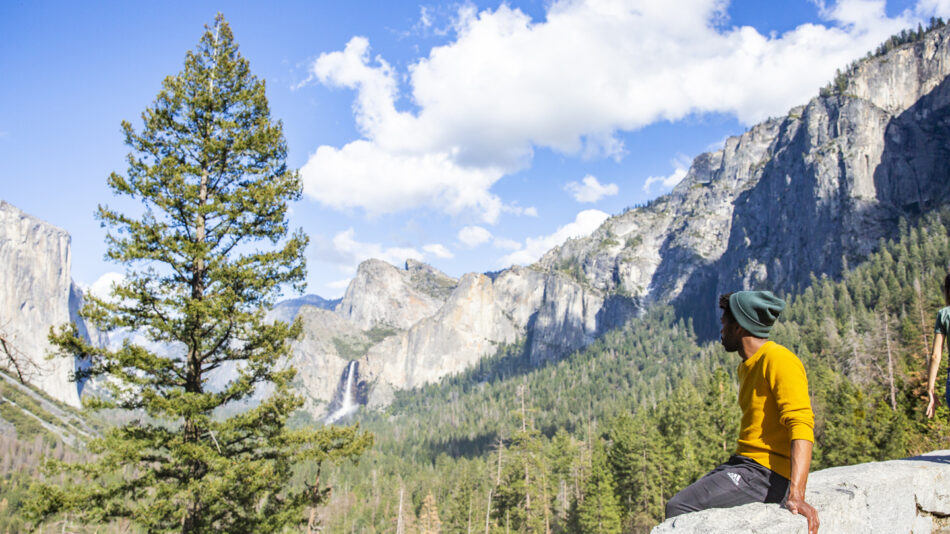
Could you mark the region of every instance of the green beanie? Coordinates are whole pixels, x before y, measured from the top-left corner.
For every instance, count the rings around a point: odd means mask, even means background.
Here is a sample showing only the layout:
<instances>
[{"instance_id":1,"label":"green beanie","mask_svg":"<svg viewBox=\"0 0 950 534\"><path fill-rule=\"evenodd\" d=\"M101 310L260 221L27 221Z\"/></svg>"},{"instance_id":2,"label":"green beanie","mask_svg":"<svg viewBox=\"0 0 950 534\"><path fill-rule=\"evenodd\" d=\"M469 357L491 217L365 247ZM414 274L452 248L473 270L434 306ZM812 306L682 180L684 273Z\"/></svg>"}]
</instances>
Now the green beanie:
<instances>
[{"instance_id":1,"label":"green beanie","mask_svg":"<svg viewBox=\"0 0 950 534\"><path fill-rule=\"evenodd\" d=\"M776 296L769 291L741 291L730 294L729 301L730 310L740 326L754 336L761 338L768 338L771 327L785 306L785 301Z\"/></svg>"}]
</instances>

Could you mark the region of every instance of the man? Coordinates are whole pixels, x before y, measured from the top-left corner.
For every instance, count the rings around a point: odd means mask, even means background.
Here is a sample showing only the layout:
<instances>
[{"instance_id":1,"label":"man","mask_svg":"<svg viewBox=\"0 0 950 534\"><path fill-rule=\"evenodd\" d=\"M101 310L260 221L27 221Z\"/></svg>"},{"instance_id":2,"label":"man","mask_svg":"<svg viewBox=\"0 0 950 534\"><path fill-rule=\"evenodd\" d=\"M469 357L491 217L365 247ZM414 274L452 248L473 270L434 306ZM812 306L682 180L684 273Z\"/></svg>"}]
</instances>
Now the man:
<instances>
[{"instance_id":1,"label":"man","mask_svg":"<svg viewBox=\"0 0 950 534\"><path fill-rule=\"evenodd\" d=\"M768 291L743 291L720 296L719 304L722 311L721 342L727 352L738 352L742 360L737 368L740 385L739 399L742 415L737 451L729 460L674 496L666 506L667 519L680 514L711 508L722 508L757 502L778 503L784 500L787 510L807 517L809 534L817 534L819 523L817 511L803 499L812 455L814 418L808 394L806 373L800 360L789 349L768 340L770 329L785 306L785 302Z\"/></svg>"}]
</instances>

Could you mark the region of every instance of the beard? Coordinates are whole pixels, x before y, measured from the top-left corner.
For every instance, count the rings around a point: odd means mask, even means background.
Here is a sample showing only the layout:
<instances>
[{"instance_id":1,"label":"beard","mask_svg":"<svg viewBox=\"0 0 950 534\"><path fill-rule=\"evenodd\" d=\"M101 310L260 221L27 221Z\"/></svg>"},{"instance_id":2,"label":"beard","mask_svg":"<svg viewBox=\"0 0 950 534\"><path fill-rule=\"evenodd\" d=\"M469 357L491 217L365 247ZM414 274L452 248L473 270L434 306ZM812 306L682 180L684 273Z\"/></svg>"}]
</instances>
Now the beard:
<instances>
[{"instance_id":1,"label":"beard","mask_svg":"<svg viewBox=\"0 0 950 534\"><path fill-rule=\"evenodd\" d=\"M720 341L724 349L728 352L736 352L740 347L738 340L734 339L728 339L724 336L720 336Z\"/></svg>"}]
</instances>

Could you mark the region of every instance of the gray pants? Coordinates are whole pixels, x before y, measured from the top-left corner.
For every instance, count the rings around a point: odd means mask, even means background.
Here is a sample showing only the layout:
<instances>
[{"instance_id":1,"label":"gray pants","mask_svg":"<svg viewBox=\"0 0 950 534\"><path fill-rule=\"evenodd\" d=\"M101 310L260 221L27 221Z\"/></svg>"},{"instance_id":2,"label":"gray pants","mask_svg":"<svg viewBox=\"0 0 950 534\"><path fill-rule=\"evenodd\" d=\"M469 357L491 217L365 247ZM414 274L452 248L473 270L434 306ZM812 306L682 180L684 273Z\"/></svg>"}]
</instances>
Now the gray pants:
<instances>
[{"instance_id":1,"label":"gray pants","mask_svg":"<svg viewBox=\"0 0 950 534\"><path fill-rule=\"evenodd\" d=\"M670 518L682 514L712 508L727 508L755 502L778 503L785 499L789 488L789 480L748 458L740 455L733 455L729 460L675 495L666 505L666 517Z\"/></svg>"}]
</instances>

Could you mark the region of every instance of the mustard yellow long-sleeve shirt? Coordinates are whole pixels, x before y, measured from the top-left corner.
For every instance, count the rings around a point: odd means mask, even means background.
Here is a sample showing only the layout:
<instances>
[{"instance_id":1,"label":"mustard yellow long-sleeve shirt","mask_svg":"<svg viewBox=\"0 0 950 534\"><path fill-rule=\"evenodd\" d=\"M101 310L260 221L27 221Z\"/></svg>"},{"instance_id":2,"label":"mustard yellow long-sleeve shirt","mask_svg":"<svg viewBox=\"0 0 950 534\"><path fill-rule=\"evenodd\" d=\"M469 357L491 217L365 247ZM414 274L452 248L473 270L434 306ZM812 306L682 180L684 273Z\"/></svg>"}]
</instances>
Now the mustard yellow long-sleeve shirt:
<instances>
[{"instance_id":1,"label":"mustard yellow long-sleeve shirt","mask_svg":"<svg viewBox=\"0 0 950 534\"><path fill-rule=\"evenodd\" d=\"M737 453L747 457L787 478L791 477L790 447L792 439L802 439L814 442L814 415L811 407L805 370L797 356L782 346L769 340L754 355L739 364L738 373L740 386L738 399L742 414Z\"/></svg>"}]
</instances>

